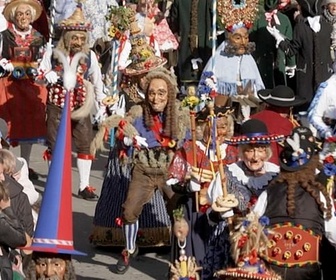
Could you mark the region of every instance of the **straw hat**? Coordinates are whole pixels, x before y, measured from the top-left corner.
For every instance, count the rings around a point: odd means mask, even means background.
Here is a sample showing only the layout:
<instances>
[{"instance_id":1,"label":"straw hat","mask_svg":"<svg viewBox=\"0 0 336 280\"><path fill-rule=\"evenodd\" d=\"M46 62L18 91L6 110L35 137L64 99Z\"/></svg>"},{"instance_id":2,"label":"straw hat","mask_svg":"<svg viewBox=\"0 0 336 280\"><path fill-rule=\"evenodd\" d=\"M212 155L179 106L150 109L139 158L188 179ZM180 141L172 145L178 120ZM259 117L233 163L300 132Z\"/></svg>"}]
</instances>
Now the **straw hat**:
<instances>
[{"instance_id":1,"label":"straw hat","mask_svg":"<svg viewBox=\"0 0 336 280\"><path fill-rule=\"evenodd\" d=\"M91 26L90 22L86 21L85 17L84 16L81 3L78 3L76 8L73 14L68 18L63 20L58 24L58 28L63 30L72 31L86 31L91 30Z\"/></svg>"},{"instance_id":2,"label":"straw hat","mask_svg":"<svg viewBox=\"0 0 336 280\"><path fill-rule=\"evenodd\" d=\"M154 52L154 48L150 46L147 42L147 38L145 34L140 33L140 29L137 22L132 22L130 26L130 31L131 35L130 38L131 46L131 50L130 55L132 62L129 66L127 66L125 70L125 74L129 76L139 75L150 71L166 64L167 60L164 58L156 56Z\"/></svg>"},{"instance_id":3,"label":"straw hat","mask_svg":"<svg viewBox=\"0 0 336 280\"><path fill-rule=\"evenodd\" d=\"M24 5L22 4L29 5L36 11L36 15L33 21L37 20L40 16L42 12L43 9L42 6L39 1L35 0L13 0L6 4L6 5L3 11L3 14L7 21L12 22L11 15L12 10L17 8L20 5Z\"/></svg>"}]
</instances>

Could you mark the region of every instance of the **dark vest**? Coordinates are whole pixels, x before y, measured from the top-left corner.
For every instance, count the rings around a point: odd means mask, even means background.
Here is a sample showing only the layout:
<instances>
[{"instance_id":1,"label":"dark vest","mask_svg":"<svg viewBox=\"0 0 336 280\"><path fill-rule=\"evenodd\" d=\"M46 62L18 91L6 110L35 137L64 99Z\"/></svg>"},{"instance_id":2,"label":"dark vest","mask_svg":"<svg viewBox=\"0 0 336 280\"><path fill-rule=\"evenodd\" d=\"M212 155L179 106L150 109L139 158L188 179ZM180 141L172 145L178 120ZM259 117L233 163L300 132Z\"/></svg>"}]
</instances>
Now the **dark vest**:
<instances>
[{"instance_id":1,"label":"dark vest","mask_svg":"<svg viewBox=\"0 0 336 280\"><path fill-rule=\"evenodd\" d=\"M270 225L285 222L290 222L302 225L302 226L312 230L316 234L321 236L324 232L324 221L323 214L319 208L313 197L307 192L299 186L295 189L295 218L288 217L287 212L287 188L285 182L280 184L272 185L267 190L267 206L266 210L264 214L270 219Z\"/></svg>"}]
</instances>

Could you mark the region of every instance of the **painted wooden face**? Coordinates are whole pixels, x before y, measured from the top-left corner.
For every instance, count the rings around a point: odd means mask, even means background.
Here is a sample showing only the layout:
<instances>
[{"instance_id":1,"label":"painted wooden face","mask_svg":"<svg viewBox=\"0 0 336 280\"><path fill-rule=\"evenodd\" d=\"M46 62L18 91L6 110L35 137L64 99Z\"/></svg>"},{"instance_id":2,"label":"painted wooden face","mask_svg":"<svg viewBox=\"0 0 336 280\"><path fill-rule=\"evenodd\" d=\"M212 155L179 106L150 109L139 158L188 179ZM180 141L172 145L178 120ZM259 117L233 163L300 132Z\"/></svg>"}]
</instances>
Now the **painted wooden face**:
<instances>
[{"instance_id":1,"label":"painted wooden face","mask_svg":"<svg viewBox=\"0 0 336 280\"><path fill-rule=\"evenodd\" d=\"M247 47L249 42L249 38L248 31L244 26L233 31L233 33L230 33L228 38L231 45L235 48L236 52L236 55L242 55L246 53Z\"/></svg>"},{"instance_id":2,"label":"painted wooden face","mask_svg":"<svg viewBox=\"0 0 336 280\"><path fill-rule=\"evenodd\" d=\"M33 21L33 18L31 6L30 6L26 4L19 4L15 12L14 21L15 26L21 31L28 31L30 26Z\"/></svg>"},{"instance_id":3,"label":"painted wooden face","mask_svg":"<svg viewBox=\"0 0 336 280\"><path fill-rule=\"evenodd\" d=\"M159 113L163 112L166 106L167 106L169 95L168 91L168 87L166 81L162 79L152 79L149 85L148 92L148 101L151 107L154 112Z\"/></svg>"},{"instance_id":4,"label":"painted wooden face","mask_svg":"<svg viewBox=\"0 0 336 280\"><path fill-rule=\"evenodd\" d=\"M48 279L63 280L64 278L65 273L66 269L66 261L63 259L59 258L55 257L57 258L38 258L36 262L36 269L37 279Z\"/></svg>"}]
</instances>

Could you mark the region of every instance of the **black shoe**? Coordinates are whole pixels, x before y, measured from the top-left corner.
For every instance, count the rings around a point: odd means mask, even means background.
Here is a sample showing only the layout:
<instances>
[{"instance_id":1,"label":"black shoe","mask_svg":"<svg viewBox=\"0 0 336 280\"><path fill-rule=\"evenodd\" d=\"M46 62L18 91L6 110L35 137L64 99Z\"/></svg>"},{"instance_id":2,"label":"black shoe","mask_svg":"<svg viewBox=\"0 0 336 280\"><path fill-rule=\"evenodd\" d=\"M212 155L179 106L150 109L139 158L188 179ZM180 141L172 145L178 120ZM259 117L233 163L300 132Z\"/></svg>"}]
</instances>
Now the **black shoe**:
<instances>
[{"instance_id":1,"label":"black shoe","mask_svg":"<svg viewBox=\"0 0 336 280\"><path fill-rule=\"evenodd\" d=\"M38 180L39 177L37 173L31 168L29 168L28 171L29 171L29 175L28 175L30 180Z\"/></svg>"},{"instance_id":2,"label":"black shoe","mask_svg":"<svg viewBox=\"0 0 336 280\"><path fill-rule=\"evenodd\" d=\"M88 186L82 191L79 190L78 193L79 196L86 200L93 201L97 201L99 197L98 195L94 193L95 189L95 188Z\"/></svg>"},{"instance_id":3,"label":"black shoe","mask_svg":"<svg viewBox=\"0 0 336 280\"><path fill-rule=\"evenodd\" d=\"M124 274L128 269L130 265L131 260L135 258L138 254L138 247L136 246L135 250L131 255L126 248L122 252L121 256L118 261L116 265L116 273L119 274Z\"/></svg>"}]
</instances>

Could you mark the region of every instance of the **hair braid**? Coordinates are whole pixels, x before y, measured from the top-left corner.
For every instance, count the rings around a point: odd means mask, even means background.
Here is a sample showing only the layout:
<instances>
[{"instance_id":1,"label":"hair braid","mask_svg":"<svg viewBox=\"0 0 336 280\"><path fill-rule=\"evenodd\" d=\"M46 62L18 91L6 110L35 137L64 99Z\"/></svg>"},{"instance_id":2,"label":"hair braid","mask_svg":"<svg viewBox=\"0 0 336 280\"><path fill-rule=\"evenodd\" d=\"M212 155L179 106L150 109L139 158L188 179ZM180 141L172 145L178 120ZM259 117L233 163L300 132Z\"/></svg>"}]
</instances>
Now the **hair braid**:
<instances>
[{"instance_id":1,"label":"hair braid","mask_svg":"<svg viewBox=\"0 0 336 280\"><path fill-rule=\"evenodd\" d=\"M315 169L319 164L319 160L317 156L314 156L310 163L309 163L301 169L295 172L281 171L277 179L275 179L274 183L287 183L287 212L290 217L294 217L295 213L295 188L300 187L309 193L315 200L318 205L320 210L325 213L328 220L332 217L332 208L331 199L325 187L320 182L316 181ZM323 194L326 200L326 209L323 203L320 199L320 192Z\"/></svg>"}]
</instances>

